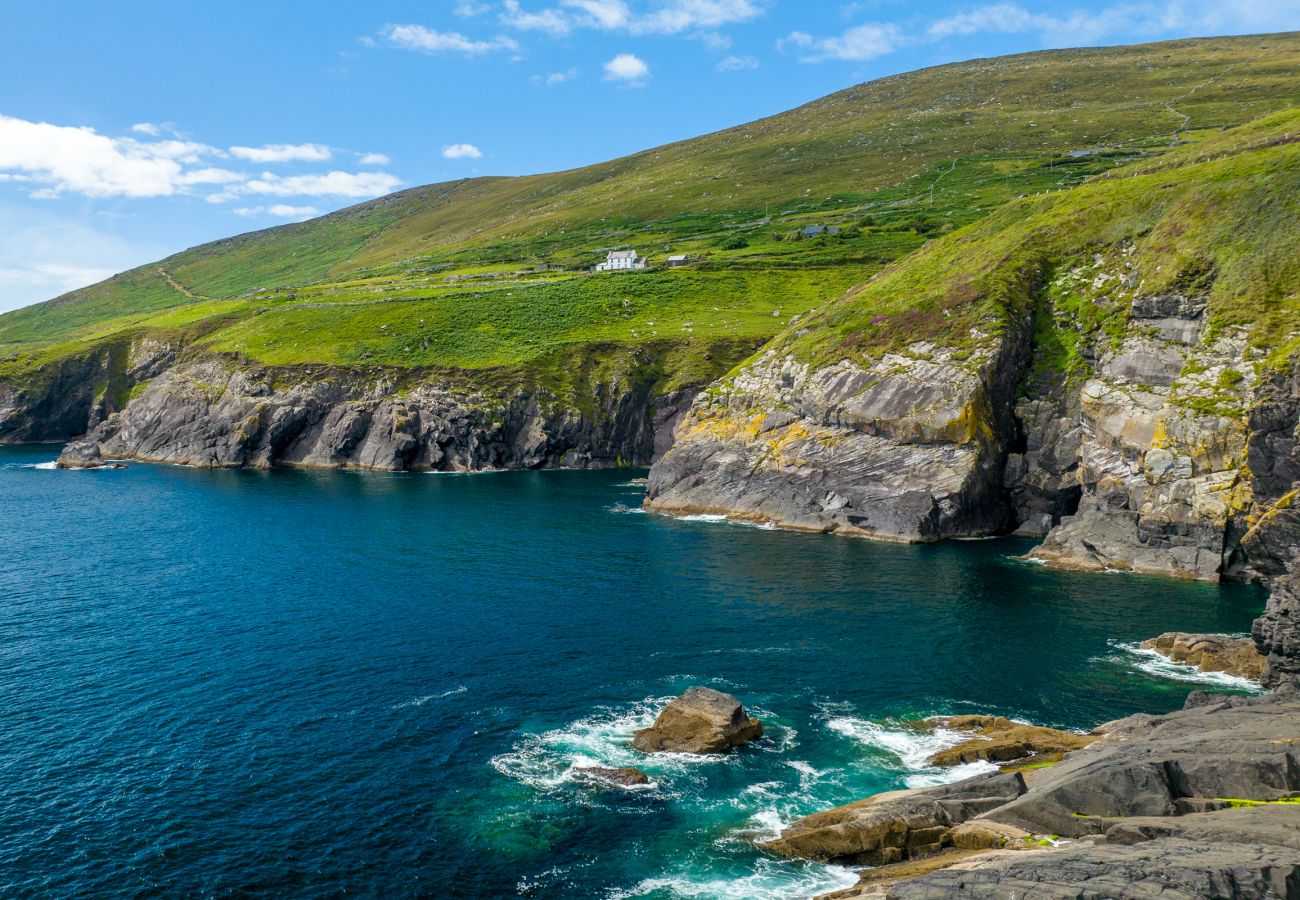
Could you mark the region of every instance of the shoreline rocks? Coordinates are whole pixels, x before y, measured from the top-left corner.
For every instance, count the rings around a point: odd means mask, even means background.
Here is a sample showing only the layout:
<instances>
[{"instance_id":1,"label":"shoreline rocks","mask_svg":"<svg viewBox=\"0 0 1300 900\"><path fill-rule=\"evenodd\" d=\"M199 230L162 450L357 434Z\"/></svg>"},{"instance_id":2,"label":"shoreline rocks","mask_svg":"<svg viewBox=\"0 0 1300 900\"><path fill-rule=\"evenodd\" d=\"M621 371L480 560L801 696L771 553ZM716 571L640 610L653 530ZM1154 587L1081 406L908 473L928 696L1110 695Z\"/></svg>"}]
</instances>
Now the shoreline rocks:
<instances>
[{"instance_id":1,"label":"shoreline rocks","mask_svg":"<svg viewBox=\"0 0 1300 900\"><path fill-rule=\"evenodd\" d=\"M1300 694L1284 691L1256 697L1191 697L1187 709L1161 716L1138 715L1098 727L1089 746L1069 753L1061 763L1025 778L1019 773L980 776L940 787L891 792L797 820L764 848L778 855L849 864L862 863L883 866L865 874L857 886L826 897L929 898L952 895L966 898L1132 896L1255 898L1269 896L1300 896ZM1042 850L1028 854L1012 851L1026 848Z\"/></svg>"},{"instance_id":2,"label":"shoreline rocks","mask_svg":"<svg viewBox=\"0 0 1300 900\"><path fill-rule=\"evenodd\" d=\"M633 737L632 748L645 753L662 752L688 753L702 755L723 753L729 749L756 739L762 735L762 725L757 719L750 717L735 697L706 687L692 687L681 696L670 701L660 713L651 727L637 731Z\"/></svg>"},{"instance_id":3,"label":"shoreline rocks","mask_svg":"<svg viewBox=\"0 0 1300 900\"><path fill-rule=\"evenodd\" d=\"M1141 647L1158 653L1176 663L1193 666L1204 672L1219 672L1256 681L1261 679L1266 657L1259 652L1252 638L1235 638L1227 635L1168 632L1142 642Z\"/></svg>"}]
</instances>

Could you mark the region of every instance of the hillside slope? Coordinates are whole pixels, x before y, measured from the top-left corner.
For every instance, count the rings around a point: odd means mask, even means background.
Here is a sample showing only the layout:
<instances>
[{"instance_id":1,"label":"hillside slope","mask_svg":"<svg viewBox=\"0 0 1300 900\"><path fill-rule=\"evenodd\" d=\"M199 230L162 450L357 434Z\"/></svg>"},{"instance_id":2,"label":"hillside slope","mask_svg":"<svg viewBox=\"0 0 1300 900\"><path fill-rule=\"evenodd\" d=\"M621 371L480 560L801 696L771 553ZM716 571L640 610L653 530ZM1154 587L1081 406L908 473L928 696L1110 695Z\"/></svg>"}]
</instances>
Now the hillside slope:
<instances>
[{"instance_id":1,"label":"hillside slope","mask_svg":"<svg viewBox=\"0 0 1300 900\"><path fill-rule=\"evenodd\" d=\"M1115 168L1216 139L1225 129L1300 101L1291 62L1300 50L1300 35L1287 34L1029 54L934 68L858 86L769 119L585 169L521 178L486 178L415 188L313 220L203 245L55 300L0 317L0 441L65 439L89 430L116 454L210 465L353 465L398 469L647 462L668 443L671 424L692 396L783 329L941 235L979 221L1020 196L1050 195ZM582 272L608 248L641 249L653 263L648 272L594 277ZM685 270L659 267L669 252L692 255ZM835 225L841 232L802 240L806 225Z\"/></svg>"}]
</instances>

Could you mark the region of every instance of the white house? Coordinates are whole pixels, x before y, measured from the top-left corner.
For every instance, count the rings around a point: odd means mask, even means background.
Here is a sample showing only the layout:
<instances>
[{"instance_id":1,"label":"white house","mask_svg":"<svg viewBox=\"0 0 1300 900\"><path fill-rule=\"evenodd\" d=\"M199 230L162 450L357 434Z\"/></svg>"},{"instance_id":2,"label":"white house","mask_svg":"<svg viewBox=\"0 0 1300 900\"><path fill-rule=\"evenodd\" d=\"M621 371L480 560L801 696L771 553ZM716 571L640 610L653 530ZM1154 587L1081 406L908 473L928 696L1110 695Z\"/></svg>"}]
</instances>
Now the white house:
<instances>
[{"instance_id":1,"label":"white house","mask_svg":"<svg viewBox=\"0 0 1300 900\"><path fill-rule=\"evenodd\" d=\"M594 272L637 270L646 268L646 259L638 256L637 252L633 250L626 250L622 251L610 251L605 262L597 264L594 268Z\"/></svg>"},{"instance_id":2,"label":"white house","mask_svg":"<svg viewBox=\"0 0 1300 900\"><path fill-rule=\"evenodd\" d=\"M667 258L668 267L678 267L687 265L690 261L689 256L684 254L672 255Z\"/></svg>"}]
</instances>

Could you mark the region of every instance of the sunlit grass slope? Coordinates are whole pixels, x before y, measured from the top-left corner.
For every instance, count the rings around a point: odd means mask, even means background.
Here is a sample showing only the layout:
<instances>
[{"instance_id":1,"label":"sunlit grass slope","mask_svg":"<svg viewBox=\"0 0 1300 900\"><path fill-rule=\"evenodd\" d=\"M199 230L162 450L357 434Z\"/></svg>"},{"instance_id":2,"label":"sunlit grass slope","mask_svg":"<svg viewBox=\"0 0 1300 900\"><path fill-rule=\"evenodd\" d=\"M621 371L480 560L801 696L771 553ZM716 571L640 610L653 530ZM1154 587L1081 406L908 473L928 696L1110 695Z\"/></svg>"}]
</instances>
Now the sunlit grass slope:
<instances>
[{"instance_id":1,"label":"sunlit grass slope","mask_svg":"<svg viewBox=\"0 0 1300 900\"><path fill-rule=\"evenodd\" d=\"M554 363L567 349L726 341L753 346L923 246L917 267L891 270L868 289L880 316L910 310L914 320L946 304L970 314L1003 301L984 282L1052 255L1036 235L1080 230L1078 246L1157 220L1173 193L1141 196L1164 178L1206 178L1201 201L1231 172L1210 167L1115 181L1095 177L1118 167L1174 165L1221 141L1226 129L1296 104L1300 34L1286 34L1028 54L933 68L860 85L768 119L583 169L519 178L482 178L415 188L315 219L206 244L39 305L0 317L0 377L14 379L68 356L146 334L194 348L233 353L272 365L338 364L487 370ZM840 345L869 347L929 325L879 329L854 318L865 300L837 304L819 318L828 332L801 338L810 353L833 354ZM642 274L590 276L580 272L615 247L636 247L655 268ZM1071 215L1053 198L1082 183L1079 203L1119 203L1116 191L1133 191L1135 202L1110 225L1105 215ZM836 225L841 233L801 240L797 230L809 224ZM1255 299L1225 304L1243 315L1271 316ZM663 269L667 255L686 253L693 260L687 269Z\"/></svg>"}]
</instances>

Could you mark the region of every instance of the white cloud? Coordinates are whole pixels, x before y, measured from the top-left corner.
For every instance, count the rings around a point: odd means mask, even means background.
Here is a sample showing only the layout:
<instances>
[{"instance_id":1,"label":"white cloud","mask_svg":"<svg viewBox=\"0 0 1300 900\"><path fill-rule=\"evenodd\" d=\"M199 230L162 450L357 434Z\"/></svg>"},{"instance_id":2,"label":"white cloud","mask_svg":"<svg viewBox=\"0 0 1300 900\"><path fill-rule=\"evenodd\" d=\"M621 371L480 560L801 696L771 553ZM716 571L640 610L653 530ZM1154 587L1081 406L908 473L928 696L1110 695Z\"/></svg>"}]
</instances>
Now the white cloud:
<instances>
[{"instance_id":1,"label":"white cloud","mask_svg":"<svg viewBox=\"0 0 1300 900\"><path fill-rule=\"evenodd\" d=\"M655 8L647 11L634 11L625 0L559 0L558 5L528 9L518 0L504 0L500 21L506 26L520 30L540 31L555 36L563 36L578 28L586 28L610 31L625 31L632 34L674 34L711 29L752 20L764 14L771 0L661 0Z\"/></svg>"},{"instance_id":2,"label":"white cloud","mask_svg":"<svg viewBox=\"0 0 1300 900\"><path fill-rule=\"evenodd\" d=\"M130 138L111 138L86 127L73 127L33 122L0 115L0 171L44 186L36 193L46 198L70 191L92 197L155 197L176 194L194 175L185 169L216 150L203 144L177 140L143 142ZM213 170L206 170L211 181Z\"/></svg>"},{"instance_id":3,"label":"white cloud","mask_svg":"<svg viewBox=\"0 0 1300 900\"><path fill-rule=\"evenodd\" d=\"M504 0L504 10L500 17L502 24L518 30L529 31L541 31L556 36L566 35L574 28L574 22L566 13L558 9L545 9L535 12L525 11L517 0Z\"/></svg>"},{"instance_id":4,"label":"white cloud","mask_svg":"<svg viewBox=\"0 0 1300 900\"><path fill-rule=\"evenodd\" d=\"M635 21L633 30L645 33L674 34L693 29L712 28L749 21L762 15L765 11L766 3L755 0L673 0L650 14Z\"/></svg>"},{"instance_id":5,"label":"white cloud","mask_svg":"<svg viewBox=\"0 0 1300 900\"><path fill-rule=\"evenodd\" d=\"M473 18L487 12L490 8L488 4L471 0L463 0L457 3L453 9L453 13L458 16L464 18Z\"/></svg>"},{"instance_id":6,"label":"white cloud","mask_svg":"<svg viewBox=\"0 0 1300 900\"><path fill-rule=\"evenodd\" d=\"M1197 35L1254 33L1295 29L1300 26L1300 5L1294 0L1172 0L1168 2L1133 2L1063 11L1057 14L1033 12L1016 3L1004 2L983 5L933 21L924 32L928 39L935 40L979 34L1035 34L1044 44L1052 46L1072 46L1109 40Z\"/></svg>"},{"instance_id":7,"label":"white cloud","mask_svg":"<svg viewBox=\"0 0 1300 900\"><path fill-rule=\"evenodd\" d=\"M340 171L332 171L327 173L284 176L265 171L258 177L238 183L205 198L209 203L224 203L244 195L332 197L363 199L390 193L400 185L401 181L391 174L380 172L366 172L352 173Z\"/></svg>"},{"instance_id":8,"label":"white cloud","mask_svg":"<svg viewBox=\"0 0 1300 900\"><path fill-rule=\"evenodd\" d=\"M366 153L361 156L359 162L362 165L371 166L369 165L384 166L390 164L390 159L387 155L380 153Z\"/></svg>"},{"instance_id":9,"label":"white cloud","mask_svg":"<svg viewBox=\"0 0 1300 900\"><path fill-rule=\"evenodd\" d=\"M805 62L819 62L827 60L848 61L866 61L892 52L905 42L902 30L892 23L867 23L848 29L842 35L820 38L815 38L804 32L793 32L778 43L778 48L784 50L787 45L803 51L801 60Z\"/></svg>"},{"instance_id":10,"label":"white cloud","mask_svg":"<svg viewBox=\"0 0 1300 900\"><path fill-rule=\"evenodd\" d=\"M619 81L632 86L637 86L644 83L645 79L649 77L650 71L646 63L635 55L625 53L616 56L604 64L604 70L606 74L606 80Z\"/></svg>"},{"instance_id":11,"label":"white cloud","mask_svg":"<svg viewBox=\"0 0 1300 900\"><path fill-rule=\"evenodd\" d=\"M446 146L441 153L443 157L449 159L478 159L482 157L482 152L479 148L472 144L466 143L460 143Z\"/></svg>"},{"instance_id":12,"label":"white cloud","mask_svg":"<svg viewBox=\"0 0 1300 900\"><path fill-rule=\"evenodd\" d=\"M467 56L477 56L499 51L512 51L518 49L518 44L511 38L500 36L487 40L472 40L457 32L442 32L414 24L386 26L380 34L393 45L406 49L429 53L455 53Z\"/></svg>"},{"instance_id":13,"label":"white cloud","mask_svg":"<svg viewBox=\"0 0 1300 900\"><path fill-rule=\"evenodd\" d=\"M151 136L156 136L160 134L160 129L158 125L146 122L142 122L131 125L131 131Z\"/></svg>"},{"instance_id":14,"label":"white cloud","mask_svg":"<svg viewBox=\"0 0 1300 900\"><path fill-rule=\"evenodd\" d=\"M725 58L717 63L715 67L719 72L730 72L754 69L758 68L760 64L756 58L751 56L741 56L733 55Z\"/></svg>"},{"instance_id":15,"label":"white cloud","mask_svg":"<svg viewBox=\"0 0 1300 900\"><path fill-rule=\"evenodd\" d=\"M299 220L309 219L319 215L319 211L313 206L294 206L283 204L274 204L269 206L242 207L231 210L235 215L246 217L266 216Z\"/></svg>"},{"instance_id":16,"label":"white cloud","mask_svg":"<svg viewBox=\"0 0 1300 900\"><path fill-rule=\"evenodd\" d=\"M531 78L534 84L550 87L569 81L576 79L579 75L579 71L576 67L572 67L567 70L562 72L552 72L545 75L535 75Z\"/></svg>"},{"instance_id":17,"label":"white cloud","mask_svg":"<svg viewBox=\"0 0 1300 900\"><path fill-rule=\"evenodd\" d=\"M229 148L230 154L236 157L263 164L270 163L304 161L309 162L330 160L332 154L330 148L320 144L270 144L259 147L233 146Z\"/></svg>"},{"instance_id":18,"label":"white cloud","mask_svg":"<svg viewBox=\"0 0 1300 900\"><path fill-rule=\"evenodd\" d=\"M619 29L625 27L632 18L632 14L626 3L621 0L562 0L562 5L585 13L589 22L602 29Z\"/></svg>"}]
</instances>

